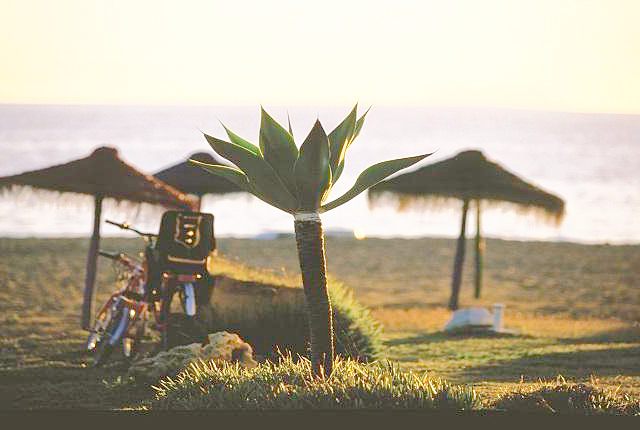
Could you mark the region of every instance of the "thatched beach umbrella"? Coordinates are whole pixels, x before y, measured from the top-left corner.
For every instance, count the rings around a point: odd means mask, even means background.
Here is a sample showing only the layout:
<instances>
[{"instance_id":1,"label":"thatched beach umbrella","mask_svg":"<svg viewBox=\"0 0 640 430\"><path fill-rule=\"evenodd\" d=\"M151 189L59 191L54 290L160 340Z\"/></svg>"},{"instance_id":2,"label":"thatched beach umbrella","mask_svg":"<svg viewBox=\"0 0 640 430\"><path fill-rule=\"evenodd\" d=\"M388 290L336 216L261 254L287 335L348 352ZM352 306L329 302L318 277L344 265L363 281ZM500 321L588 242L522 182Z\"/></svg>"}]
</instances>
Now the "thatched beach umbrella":
<instances>
[{"instance_id":1,"label":"thatched beach umbrella","mask_svg":"<svg viewBox=\"0 0 640 430\"><path fill-rule=\"evenodd\" d=\"M222 194L238 192L245 192L236 185L226 179L216 176L210 174L201 168L188 161L190 159L212 165L230 166L228 164L220 161L212 154L205 152L197 152L184 161L157 172L154 177L168 184L185 193L192 194L198 196L200 201L205 194Z\"/></svg>"},{"instance_id":2,"label":"thatched beach umbrella","mask_svg":"<svg viewBox=\"0 0 640 430\"><path fill-rule=\"evenodd\" d=\"M532 211L556 223L560 222L564 214L564 200L521 179L496 163L488 160L481 151L471 150L462 152L453 157L382 182L370 189L369 196L370 202L374 204L382 204L386 198L390 197L398 203L400 211L412 205L426 204L444 199L462 200L462 217L460 234L458 239L452 279L452 291L449 307L454 310L458 308L458 300L465 250L465 236L467 214L471 200L475 202L476 212L476 238L475 242L476 256L475 298L480 296L482 281L482 258L484 245L481 233L481 201L490 204L511 204L519 211Z\"/></svg>"},{"instance_id":3,"label":"thatched beach umbrella","mask_svg":"<svg viewBox=\"0 0 640 430\"><path fill-rule=\"evenodd\" d=\"M186 195L149 175L143 173L123 161L114 147L100 147L87 157L46 168L0 178L0 189L19 187L37 188L56 192L88 194L95 197L94 222L93 231L90 243L87 265L82 316L82 327L88 329L91 319L100 235L100 221L103 198L112 198L119 201L123 200L138 203L148 203L157 204L167 207L189 209L193 205Z\"/></svg>"}]
</instances>

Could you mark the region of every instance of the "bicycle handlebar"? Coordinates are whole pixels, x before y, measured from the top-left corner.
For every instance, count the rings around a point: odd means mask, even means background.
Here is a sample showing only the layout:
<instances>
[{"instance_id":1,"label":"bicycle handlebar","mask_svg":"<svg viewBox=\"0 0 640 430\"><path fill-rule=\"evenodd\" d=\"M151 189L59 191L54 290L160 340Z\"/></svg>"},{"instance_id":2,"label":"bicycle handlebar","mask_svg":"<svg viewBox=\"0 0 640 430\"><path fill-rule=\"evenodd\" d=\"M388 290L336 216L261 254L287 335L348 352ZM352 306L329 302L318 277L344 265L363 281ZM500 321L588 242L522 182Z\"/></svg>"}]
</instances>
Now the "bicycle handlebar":
<instances>
[{"instance_id":1,"label":"bicycle handlebar","mask_svg":"<svg viewBox=\"0 0 640 430\"><path fill-rule=\"evenodd\" d=\"M127 230L131 231L141 236L151 238L151 237L155 238L159 235L152 233L145 233L138 230L130 226L129 224L125 223L119 223L109 220L105 220L106 223L119 227L120 229Z\"/></svg>"},{"instance_id":2,"label":"bicycle handlebar","mask_svg":"<svg viewBox=\"0 0 640 430\"><path fill-rule=\"evenodd\" d=\"M100 256L114 260L118 260L122 258L123 254L114 252L115 253L112 253L105 251L100 250L99 253Z\"/></svg>"},{"instance_id":3,"label":"bicycle handlebar","mask_svg":"<svg viewBox=\"0 0 640 430\"><path fill-rule=\"evenodd\" d=\"M110 252L102 250L99 250L99 255L121 264L125 266L130 269L134 269L139 263L133 258L124 253L116 252Z\"/></svg>"}]
</instances>

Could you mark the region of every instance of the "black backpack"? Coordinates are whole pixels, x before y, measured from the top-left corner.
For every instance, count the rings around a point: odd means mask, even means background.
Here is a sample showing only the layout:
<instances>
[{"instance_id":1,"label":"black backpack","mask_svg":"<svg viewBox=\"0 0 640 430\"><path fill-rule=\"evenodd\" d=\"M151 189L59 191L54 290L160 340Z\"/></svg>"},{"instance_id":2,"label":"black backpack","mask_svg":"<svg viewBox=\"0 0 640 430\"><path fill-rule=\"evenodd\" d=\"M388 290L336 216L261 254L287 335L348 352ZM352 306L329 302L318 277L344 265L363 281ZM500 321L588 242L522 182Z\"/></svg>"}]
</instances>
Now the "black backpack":
<instances>
[{"instance_id":1,"label":"black backpack","mask_svg":"<svg viewBox=\"0 0 640 430\"><path fill-rule=\"evenodd\" d=\"M213 214L197 212L177 211L166 211L162 217L157 245L159 260L159 266L162 271L180 274L205 273L207 259L210 253L215 249L214 224Z\"/></svg>"}]
</instances>

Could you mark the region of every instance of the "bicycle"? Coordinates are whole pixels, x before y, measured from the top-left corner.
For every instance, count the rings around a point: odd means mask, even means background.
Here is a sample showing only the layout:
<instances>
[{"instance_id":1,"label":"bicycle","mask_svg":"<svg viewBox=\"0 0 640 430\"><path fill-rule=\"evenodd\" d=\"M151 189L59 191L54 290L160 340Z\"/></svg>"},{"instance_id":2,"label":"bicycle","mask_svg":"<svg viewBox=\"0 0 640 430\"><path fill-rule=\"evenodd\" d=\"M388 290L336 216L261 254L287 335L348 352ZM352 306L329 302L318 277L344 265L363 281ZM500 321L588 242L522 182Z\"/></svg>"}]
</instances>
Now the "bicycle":
<instances>
[{"instance_id":1,"label":"bicycle","mask_svg":"<svg viewBox=\"0 0 640 430\"><path fill-rule=\"evenodd\" d=\"M156 310L155 303L146 301L144 289L146 280L145 273L142 263L122 253L111 253L100 250L99 255L115 262L124 272L127 278L125 286L111 295L98 313L87 341L87 351L95 351L94 366L101 366L111 354L118 343L122 340L123 355L128 359L133 357L137 351L140 343L146 333L146 326L148 318L148 310L150 305Z\"/></svg>"},{"instance_id":2,"label":"bicycle","mask_svg":"<svg viewBox=\"0 0 640 430\"><path fill-rule=\"evenodd\" d=\"M153 311L156 327L161 332L161 349L166 350L169 345L169 314L174 294L178 293L190 329L196 329L196 316L198 305L201 301L207 300L208 294L203 298L202 290L208 291L209 278L206 270L192 270L186 273L168 269L162 262L166 256L158 248L159 235L141 232L128 224L105 220L110 224L135 233L144 239L146 243L142 262L138 261L124 254L100 251L101 256L111 259L124 269L127 279L125 287L114 293L98 313L87 342L87 350L96 352L95 365L100 366L111 353L121 339L126 359L132 356L145 333L149 310ZM133 327L139 322L141 327L134 333Z\"/></svg>"}]
</instances>

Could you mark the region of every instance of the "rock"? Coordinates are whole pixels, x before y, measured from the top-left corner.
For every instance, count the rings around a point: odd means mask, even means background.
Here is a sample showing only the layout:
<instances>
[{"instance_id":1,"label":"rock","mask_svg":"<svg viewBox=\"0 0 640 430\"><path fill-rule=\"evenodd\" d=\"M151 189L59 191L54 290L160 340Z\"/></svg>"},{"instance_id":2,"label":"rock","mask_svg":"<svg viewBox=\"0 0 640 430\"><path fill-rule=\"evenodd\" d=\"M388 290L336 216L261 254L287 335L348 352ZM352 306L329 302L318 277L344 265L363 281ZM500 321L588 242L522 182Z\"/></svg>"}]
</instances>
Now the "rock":
<instances>
[{"instance_id":1,"label":"rock","mask_svg":"<svg viewBox=\"0 0 640 430\"><path fill-rule=\"evenodd\" d=\"M452 331L471 327L476 328L482 328L491 329L493 325L493 314L486 309L481 307L472 307L457 310L452 315L450 319L446 324L444 328L445 331Z\"/></svg>"},{"instance_id":2,"label":"rock","mask_svg":"<svg viewBox=\"0 0 640 430\"><path fill-rule=\"evenodd\" d=\"M236 334L225 331L209 334L203 345L198 343L187 345L178 346L159 353L153 357L143 359L133 364L128 371L131 376L152 380L157 380L169 375L174 375L196 361L219 361L238 362L242 367L253 368L258 364L253 357L253 348Z\"/></svg>"}]
</instances>

